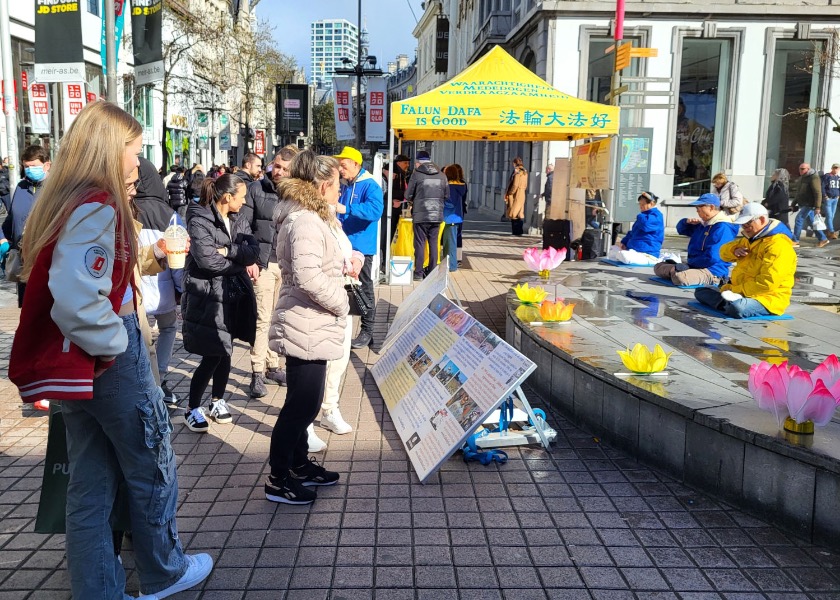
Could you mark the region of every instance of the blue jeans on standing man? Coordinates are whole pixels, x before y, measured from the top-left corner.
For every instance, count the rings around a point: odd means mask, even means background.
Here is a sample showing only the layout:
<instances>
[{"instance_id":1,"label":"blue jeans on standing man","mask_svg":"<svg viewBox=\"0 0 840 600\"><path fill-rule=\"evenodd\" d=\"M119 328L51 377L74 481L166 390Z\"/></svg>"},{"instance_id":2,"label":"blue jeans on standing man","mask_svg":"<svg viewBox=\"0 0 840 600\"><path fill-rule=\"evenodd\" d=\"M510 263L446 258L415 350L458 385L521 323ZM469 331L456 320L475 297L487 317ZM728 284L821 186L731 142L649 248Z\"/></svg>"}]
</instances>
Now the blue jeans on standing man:
<instances>
[{"instance_id":1,"label":"blue jeans on standing man","mask_svg":"<svg viewBox=\"0 0 840 600\"><path fill-rule=\"evenodd\" d=\"M830 198L826 197L823 201L822 206L825 214L826 230L827 233L834 233L834 220L838 202L838 198Z\"/></svg>"},{"instance_id":2,"label":"blue jeans on standing man","mask_svg":"<svg viewBox=\"0 0 840 600\"><path fill-rule=\"evenodd\" d=\"M772 314L758 301L751 298L743 298L733 301L728 301L723 298L719 289L711 287L699 288L695 290L695 297L699 302L716 310L723 312L730 317L735 318L745 318L757 316L764 316Z\"/></svg>"},{"instance_id":3,"label":"blue jeans on standing man","mask_svg":"<svg viewBox=\"0 0 840 600\"><path fill-rule=\"evenodd\" d=\"M175 519L178 493L175 457L170 443L171 425L161 391L154 382L147 349L140 333L137 317L135 313L121 318L129 336L128 347L107 371L94 380L93 399L85 401L66 401L61 403L66 430L70 470L66 504L66 553L73 597L78 599L125 600L125 572L114 553L111 527L109 521L119 483L124 479L126 484L135 561L143 593L152 594L176 583L186 573L187 561L178 536Z\"/></svg>"},{"instance_id":4,"label":"blue jeans on standing man","mask_svg":"<svg viewBox=\"0 0 840 600\"><path fill-rule=\"evenodd\" d=\"M807 223L808 225L813 226L813 221L815 214L815 207L803 206L799 210L795 218L794 229L793 233L794 241L798 243L803 226ZM819 231L815 229L814 232L819 242L828 239L824 231Z\"/></svg>"},{"instance_id":5,"label":"blue jeans on standing man","mask_svg":"<svg viewBox=\"0 0 840 600\"><path fill-rule=\"evenodd\" d=\"M442 253L441 262L443 262L443 256L448 256L448 265L450 273L458 270L457 249L457 240L458 232L461 226L460 224L443 223L444 230L442 238Z\"/></svg>"}]
</instances>

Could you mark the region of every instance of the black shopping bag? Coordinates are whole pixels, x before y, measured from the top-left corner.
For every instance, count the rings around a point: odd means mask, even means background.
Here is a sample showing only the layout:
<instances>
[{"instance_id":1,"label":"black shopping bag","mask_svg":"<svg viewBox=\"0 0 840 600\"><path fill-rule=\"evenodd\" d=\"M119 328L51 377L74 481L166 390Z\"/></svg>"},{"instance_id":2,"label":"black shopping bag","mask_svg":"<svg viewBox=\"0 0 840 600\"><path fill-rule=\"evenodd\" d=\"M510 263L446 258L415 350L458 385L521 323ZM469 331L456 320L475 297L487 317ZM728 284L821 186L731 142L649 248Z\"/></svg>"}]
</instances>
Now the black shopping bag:
<instances>
[{"instance_id":1,"label":"black shopping bag","mask_svg":"<svg viewBox=\"0 0 840 600\"><path fill-rule=\"evenodd\" d=\"M35 533L65 533L66 501L70 470L64 421L59 402L50 402L48 438L40 498L35 527ZM130 531L128 501L124 482L120 482L110 520L114 531Z\"/></svg>"}]
</instances>

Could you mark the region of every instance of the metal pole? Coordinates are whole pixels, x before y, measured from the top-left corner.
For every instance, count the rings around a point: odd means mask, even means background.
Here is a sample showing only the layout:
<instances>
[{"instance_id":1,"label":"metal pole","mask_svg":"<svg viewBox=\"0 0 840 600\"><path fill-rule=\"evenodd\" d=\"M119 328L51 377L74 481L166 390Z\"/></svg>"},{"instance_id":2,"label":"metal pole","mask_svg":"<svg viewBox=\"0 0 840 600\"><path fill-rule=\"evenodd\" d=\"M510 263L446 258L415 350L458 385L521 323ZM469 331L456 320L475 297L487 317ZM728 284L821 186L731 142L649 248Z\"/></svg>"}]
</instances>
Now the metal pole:
<instances>
[{"instance_id":1,"label":"metal pole","mask_svg":"<svg viewBox=\"0 0 840 600\"><path fill-rule=\"evenodd\" d=\"M57 154L60 134L60 103L61 83L53 83L51 87L53 91L52 100L52 110L54 137L54 143L52 151L52 157L55 158Z\"/></svg>"},{"instance_id":2,"label":"metal pole","mask_svg":"<svg viewBox=\"0 0 840 600\"><path fill-rule=\"evenodd\" d=\"M386 223L387 230L382 233L389 237L386 246L385 262L386 274L385 281L387 285L391 284L392 277L391 260L391 244L393 240L390 238L392 228L391 221L395 216L393 213L393 200L392 196L393 184L391 178L395 176L394 169L394 130L390 128L389 143L389 164L388 168L389 176L386 193L387 200L386 205L387 216ZM399 218L399 214L395 217Z\"/></svg>"},{"instance_id":3,"label":"metal pole","mask_svg":"<svg viewBox=\"0 0 840 600\"><path fill-rule=\"evenodd\" d=\"M115 33L115 5L114 0L104 0L106 40L106 67L107 73L106 78L107 100L113 103L117 102L116 52Z\"/></svg>"},{"instance_id":4,"label":"metal pole","mask_svg":"<svg viewBox=\"0 0 840 600\"><path fill-rule=\"evenodd\" d=\"M362 20L362 0L358 0L358 12L357 53L357 63L355 68L357 85L356 108L356 127L355 136L356 148L360 150L362 142L361 123L361 98L362 60L362 46L361 42Z\"/></svg>"},{"instance_id":5,"label":"metal pole","mask_svg":"<svg viewBox=\"0 0 840 600\"><path fill-rule=\"evenodd\" d=\"M11 165L17 165L19 160L17 122L15 104L16 97L15 90L15 79L12 64L11 49L10 21L8 0L0 0L0 53L2 53L3 99L5 106L6 130L9 160ZM10 168L8 173L10 188L13 192L17 185L19 169Z\"/></svg>"}]
</instances>

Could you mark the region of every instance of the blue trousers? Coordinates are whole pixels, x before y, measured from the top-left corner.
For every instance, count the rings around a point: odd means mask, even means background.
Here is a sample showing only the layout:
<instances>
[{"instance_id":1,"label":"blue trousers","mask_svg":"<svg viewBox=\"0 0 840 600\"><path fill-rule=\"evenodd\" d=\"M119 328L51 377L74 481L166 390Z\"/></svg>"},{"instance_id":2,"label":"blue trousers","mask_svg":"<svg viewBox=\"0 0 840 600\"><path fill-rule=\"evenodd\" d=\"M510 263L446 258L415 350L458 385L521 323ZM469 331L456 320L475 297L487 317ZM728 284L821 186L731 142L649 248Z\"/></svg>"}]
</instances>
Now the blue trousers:
<instances>
[{"instance_id":1,"label":"blue trousers","mask_svg":"<svg viewBox=\"0 0 840 600\"><path fill-rule=\"evenodd\" d=\"M815 208L806 206L800 208L795 218L794 229L793 233L794 237L794 241L798 241L800 237L804 224L812 225L815 214ZM818 240L822 241L827 239L825 232L814 230L814 232Z\"/></svg>"},{"instance_id":2,"label":"blue trousers","mask_svg":"<svg viewBox=\"0 0 840 600\"><path fill-rule=\"evenodd\" d=\"M823 201L822 206L825 213L825 219L828 233L834 233L834 220L839 198L825 198Z\"/></svg>"},{"instance_id":3,"label":"blue trousers","mask_svg":"<svg viewBox=\"0 0 840 600\"><path fill-rule=\"evenodd\" d=\"M456 224L443 223L444 231L442 239L442 251L444 256L448 256L449 266L449 272L457 271L458 266L457 255L457 237L461 226ZM443 257L440 258L442 263Z\"/></svg>"},{"instance_id":4,"label":"blue trousers","mask_svg":"<svg viewBox=\"0 0 840 600\"><path fill-rule=\"evenodd\" d=\"M115 556L109 519L119 483L124 477L127 487L133 547L142 592L150 594L170 586L180 579L186 571L187 564L177 531L175 519L178 492L175 456L170 443L171 425L161 392L154 382L147 350L141 336L136 313L122 318L128 336L128 347L108 370L94 381L93 399L88 401L65 401L61 403L66 428L70 471L66 508L66 551L73 598L88 600L125 600L125 572Z\"/></svg>"},{"instance_id":5,"label":"blue trousers","mask_svg":"<svg viewBox=\"0 0 840 600\"><path fill-rule=\"evenodd\" d=\"M744 298L734 301L728 301L723 298L720 291L716 288L707 287L695 289L695 297L699 302L716 310L721 311L733 318L742 318L769 315L770 313L759 301L749 298Z\"/></svg>"}]
</instances>

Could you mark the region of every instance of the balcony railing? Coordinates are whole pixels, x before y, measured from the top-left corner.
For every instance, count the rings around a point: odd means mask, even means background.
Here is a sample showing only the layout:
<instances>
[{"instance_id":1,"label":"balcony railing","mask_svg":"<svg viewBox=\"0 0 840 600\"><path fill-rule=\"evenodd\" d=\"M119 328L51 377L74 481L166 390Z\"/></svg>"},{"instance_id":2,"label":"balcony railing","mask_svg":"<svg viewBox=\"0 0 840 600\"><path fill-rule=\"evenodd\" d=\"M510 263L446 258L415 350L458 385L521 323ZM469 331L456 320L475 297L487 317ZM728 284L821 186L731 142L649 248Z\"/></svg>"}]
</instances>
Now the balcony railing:
<instances>
[{"instance_id":1,"label":"balcony railing","mask_svg":"<svg viewBox=\"0 0 840 600\"><path fill-rule=\"evenodd\" d=\"M490 13L482 26L478 31L473 41L476 49L483 47L490 44L499 44L503 43L507 35L511 31L512 25L512 14L510 10L505 11L495 11Z\"/></svg>"}]
</instances>

